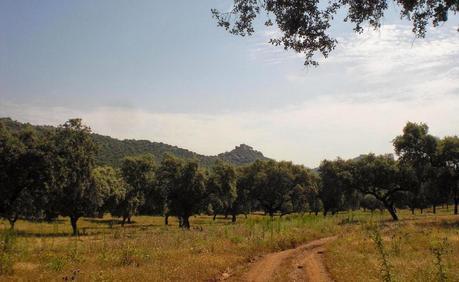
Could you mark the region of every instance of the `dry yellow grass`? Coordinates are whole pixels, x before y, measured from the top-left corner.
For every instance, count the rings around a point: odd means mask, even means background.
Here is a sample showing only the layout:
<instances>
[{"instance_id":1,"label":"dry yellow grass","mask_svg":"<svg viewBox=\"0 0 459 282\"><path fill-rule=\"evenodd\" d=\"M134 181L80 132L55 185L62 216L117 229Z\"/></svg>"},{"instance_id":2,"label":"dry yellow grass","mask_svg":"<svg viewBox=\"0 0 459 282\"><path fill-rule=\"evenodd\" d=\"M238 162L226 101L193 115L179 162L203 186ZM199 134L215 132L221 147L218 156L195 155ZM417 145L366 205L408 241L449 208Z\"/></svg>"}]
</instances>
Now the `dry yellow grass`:
<instances>
[{"instance_id":1,"label":"dry yellow grass","mask_svg":"<svg viewBox=\"0 0 459 282\"><path fill-rule=\"evenodd\" d=\"M432 215L412 216L404 211L400 223L391 223L386 215L358 212L350 214L343 213L333 217L293 215L272 220L260 215L252 215L247 219L240 217L235 225L221 218L214 221L205 215L192 218L192 231L179 230L173 218L169 227L164 226L162 217L135 216L134 223L123 228L112 218L80 220L79 224L82 235L78 237L70 237L71 229L67 220L60 220L54 223L37 223L18 221L15 247L9 258L12 263L12 274L0 275L0 281L55 281L74 276L83 281L213 281L223 272L232 273L243 270L248 261L261 254L290 248L317 238L338 234L340 238L330 245L325 255L327 267L336 281L380 281L378 253L366 230L369 224L382 222L382 235L396 281L435 281L436 267L431 249L447 238L449 250L443 257L448 277L451 281L459 281L459 246L459 217L448 215ZM7 223L0 220L0 229L8 229Z\"/></svg>"},{"instance_id":2,"label":"dry yellow grass","mask_svg":"<svg viewBox=\"0 0 459 282\"><path fill-rule=\"evenodd\" d=\"M391 269L391 273L394 281L439 281L438 274L438 268L433 250L444 244L444 253L441 257L447 281L459 281L459 223L459 216L450 215L445 212L439 215L428 214L413 216L404 211L401 221L396 223L389 221L370 220L354 229L350 232L342 235L329 248L326 254L326 264L333 277L337 281L381 281L380 255L374 242L370 237L367 228L370 226L379 225L380 232Z\"/></svg>"},{"instance_id":3,"label":"dry yellow grass","mask_svg":"<svg viewBox=\"0 0 459 282\"><path fill-rule=\"evenodd\" d=\"M110 219L97 220L89 219L79 221L81 233L87 234L77 237L68 236L71 230L67 221L59 221L52 224L21 221L17 223L17 240L12 258L14 262L13 273L7 276L0 276L0 280L35 281L61 280L66 277L75 276L84 281L131 281L135 280L154 281L196 281L211 280L224 271L232 272L237 265L242 265L252 257L264 253L293 247L307 241L337 232L339 217L325 219L313 216L292 216L272 221L265 217L253 215L247 219L241 218L236 225L219 218L215 223L207 216L194 217L192 221L192 231L181 231L173 220L170 227L163 226L161 217L135 217L135 223L124 228L117 225L109 226ZM3 228L9 227L2 221Z\"/></svg>"}]
</instances>

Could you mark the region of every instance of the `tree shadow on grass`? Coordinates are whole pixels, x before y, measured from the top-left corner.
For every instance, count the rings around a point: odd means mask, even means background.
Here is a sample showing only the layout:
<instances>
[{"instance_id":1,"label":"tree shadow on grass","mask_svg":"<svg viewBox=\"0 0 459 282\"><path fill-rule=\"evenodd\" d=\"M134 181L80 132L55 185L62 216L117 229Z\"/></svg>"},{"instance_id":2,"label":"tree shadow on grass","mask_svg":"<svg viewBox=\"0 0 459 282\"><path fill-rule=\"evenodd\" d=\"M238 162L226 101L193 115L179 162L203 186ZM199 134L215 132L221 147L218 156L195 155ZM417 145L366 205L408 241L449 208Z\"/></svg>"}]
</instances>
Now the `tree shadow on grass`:
<instances>
[{"instance_id":1,"label":"tree shadow on grass","mask_svg":"<svg viewBox=\"0 0 459 282\"><path fill-rule=\"evenodd\" d=\"M99 235L106 234L112 234L116 230L120 230L125 229L130 230L137 229L143 231L148 229L152 227L159 227L156 225L151 224L135 225L131 224L127 224L123 227L119 226L113 227L96 226L88 227L81 227L77 229L79 233L78 237L86 237ZM30 238L45 238L74 237L69 230L63 231L51 231L49 232L43 231L15 230L15 235L19 237Z\"/></svg>"},{"instance_id":2,"label":"tree shadow on grass","mask_svg":"<svg viewBox=\"0 0 459 282\"><path fill-rule=\"evenodd\" d=\"M97 224L114 225L120 225L122 224L122 220L120 219L105 219L89 218L85 218L84 221ZM136 224L137 222L133 220L131 220L131 223L124 223L127 225L132 224Z\"/></svg>"},{"instance_id":3,"label":"tree shadow on grass","mask_svg":"<svg viewBox=\"0 0 459 282\"><path fill-rule=\"evenodd\" d=\"M16 230L14 234L18 237L31 238L50 238L69 237L75 237L73 236L72 236L71 232L37 232L21 230ZM85 235L84 234L80 234L77 236L88 236L89 234ZM90 234L90 235L94 235L92 234Z\"/></svg>"},{"instance_id":4,"label":"tree shadow on grass","mask_svg":"<svg viewBox=\"0 0 459 282\"><path fill-rule=\"evenodd\" d=\"M426 227L430 227L448 229L459 229L459 218L456 220L442 220L438 221L420 222L416 222L415 225Z\"/></svg>"}]
</instances>

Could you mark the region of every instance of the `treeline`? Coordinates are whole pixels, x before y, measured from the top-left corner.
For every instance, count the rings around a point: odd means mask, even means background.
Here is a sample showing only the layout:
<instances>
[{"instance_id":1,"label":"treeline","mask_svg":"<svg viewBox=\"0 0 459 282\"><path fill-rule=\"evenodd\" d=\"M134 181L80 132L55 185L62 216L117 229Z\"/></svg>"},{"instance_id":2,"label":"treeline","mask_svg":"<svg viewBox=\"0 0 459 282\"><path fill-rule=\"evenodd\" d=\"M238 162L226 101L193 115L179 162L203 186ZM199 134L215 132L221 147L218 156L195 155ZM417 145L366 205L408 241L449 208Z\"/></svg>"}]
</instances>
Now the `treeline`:
<instances>
[{"instance_id":1,"label":"treeline","mask_svg":"<svg viewBox=\"0 0 459 282\"><path fill-rule=\"evenodd\" d=\"M317 172L300 165L289 162L264 161L258 160L251 164L237 167L219 160L212 168L200 167L196 161L180 159L166 154L159 164L149 155L124 158L119 168L95 165L95 159L98 149L92 138L90 129L79 119L71 119L60 127L37 133L31 126L13 131L0 123L0 215L9 221L12 228L18 218L34 220L53 220L59 216L70 217L73 234L77 234L77 220L82 217L100 217L109 212L114 216L122 218L122 224L129 223L132 216L140 214L163 215L166 225L170 216L178 217L180 227L190 228L189 218L196 214L223 215L235 221L238 215L261 210L270 216L304 212L329 214L352 209L387 210L394 220L398 219L397 208L421 209L432 207L434 213L438 205L454 203L454 213L458 214L459 190L459 137L447 137L440 139L429 134L427 125L412 123L406 125L402 134L393 140L397 160L391 155L364 155L352 160L323 160Z\"/></svg>"}]
</instances>

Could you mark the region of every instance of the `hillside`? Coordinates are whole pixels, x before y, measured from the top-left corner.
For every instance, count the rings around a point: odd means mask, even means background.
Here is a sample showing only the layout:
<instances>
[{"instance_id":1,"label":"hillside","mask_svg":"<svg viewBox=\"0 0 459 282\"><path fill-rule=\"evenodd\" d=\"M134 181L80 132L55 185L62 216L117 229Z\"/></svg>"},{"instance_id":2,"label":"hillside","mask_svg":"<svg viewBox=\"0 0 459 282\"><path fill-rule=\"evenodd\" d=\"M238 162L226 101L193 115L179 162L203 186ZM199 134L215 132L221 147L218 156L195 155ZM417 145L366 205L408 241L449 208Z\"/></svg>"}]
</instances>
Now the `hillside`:
<instances>
[{"instance_id":1,"label":"hillside","mask_svg":"<svg viewBox=\"0 0 459 282\"><path fill-rule=\"evenodd\" d=\"M120 140L109 136L105 136L95 133L92 134L96 144L99 146L99 152L97 156L97 164L102 165L107 165L118 166L123 158L127 156L133 156L145 154L150 154L159 162L166 152L180 158L189 159L195 159L203 166L211 166L216 160L220 159L236 165L240 165L247 164L259 159L264 160L269 160L260 152L255 150L250 146L243 144L228 152L222 153L216 156L209 156L198 154L189 150L159 142L154 142L146 140L134 140L130 139ZM54 127L48 126L44 126L32 125L15 121L9 118L0 118L0 122L4 124L9 128L14 131L26 126L31 126L40 131L49 130Z\"/></svg>"},{"instance_id":2,"label":"hillside","mask_svg":"<svg viewBox=\"0 0 459 282\"><path fill-rule=\"evenodd\" d=\"M255 150L250 146L243 144L239 145L241 146L236 146L232 151L219 154L217 157L218 158L234 164L247 164L259 159L261 160L265 160L269 159L267 158L260 152Z\"/></svg>"}]
</instances>

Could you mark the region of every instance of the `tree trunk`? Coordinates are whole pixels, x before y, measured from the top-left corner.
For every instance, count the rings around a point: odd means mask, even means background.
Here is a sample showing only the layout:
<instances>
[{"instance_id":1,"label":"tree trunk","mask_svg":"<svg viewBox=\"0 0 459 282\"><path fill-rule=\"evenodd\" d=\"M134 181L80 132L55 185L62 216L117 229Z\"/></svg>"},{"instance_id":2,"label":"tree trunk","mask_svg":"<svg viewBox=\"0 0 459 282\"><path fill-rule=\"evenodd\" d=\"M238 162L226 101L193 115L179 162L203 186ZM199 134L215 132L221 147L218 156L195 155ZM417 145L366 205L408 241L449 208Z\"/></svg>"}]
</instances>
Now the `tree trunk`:
<instances>
[{"instance_id":1,"label":"tree trunk","mask_svg":"<svg viewBox=\"0 0 459 282\"><path fill-rule=\"evenodd\" d=\"M458 213L459 197L458 193L459 187L459 182L458 184L457 182L456 187L454 191L454 214L457 215Z\"/></svg>"},{"instance_id":2,"label":"tree trunk","mask_svg":"<svg viewBox=\"0 0 459 282\"><path fill-rule=\"evenodd\" d=\"M434 203L433 208L433 214L436 214L436 206Z\"/></svg>"},{"instance_id":3,"label":"tree trunk","mask_svg":"<svg viewBox=\"0 0 459 282\"><path fill-rule=\"evenodd\" d=\"M411 208L411 212L413 216L415 213L415 209L413 208Z\"/></svg>"},{"instance_id":4,"label":"tree trunk","mask_svg":"<svg viewBox=\"0 0 459 282\"><path fill-rule=\"evenodd\" d=\"M168 220L169 216L170 215L166 214L164 216L164 224L167 225L169 224Z\"/></svg>"},{"instance_id":5,"label":"tree trunk","mask_svg":"<svg viewBox=\"0 0 459 282\"><path fill-rule=\"evenodd\" d=\"M182 223L182 228L186 229L190 229L189 216L186 216L182 217L183 225Z\"/></svg>"},{"instance_id":6,"label":"tree trunk","mask_svg":"<svg viewBox=\"0 0 459 282\"><path fill-rule=\"evenodd\" d=\"M323 213L324 217L326 217L328 212L328 210L324 210Z\"/></svg>"},{"instance_id":7,"label":"tree trunk","mask_svg":"<svg viewBox=\"0 0 459 282\"><path fill-rule=\"evenodd\" d=\"M18 218L18 217L19 216L15 215L12 217L8 217L8 220L10 224L10 229L13 230L14 230L15 224Z\"/></svg>"},{"instance_id":8,"label":"tree trunk","mask_svg":"<svg viewBox=\"0 0 459 282\"><path fill-rule=\"evenodd\" d=\"M127 223L130 224L131 224L131 216L128 216L127 219Z\"/></svg>"},{"instance_id":9,"label":"tree trunk","mask_svg":"<svg viewBox=\"0 0 459 282\"><path fill-rule=\"evenodd\" d=\"M458 213L459 197L455 197L454 200L454 214L457 215Z\"/></svg>"},{"instance_id":10,"label":"tree trunk","mask_svg":"<svg viewBox=\"0 0 459 282\"><path fill-rule=\"evenodd\" d=\"M236 214L233 214L232 217L232 222L235 223L236 221Z\"/></svg>"},{"instance_id":11,"label":"tree trunk","mask_svg":"<svg viewBox=\"0 0 459 282\"><path fill-rule=\"evenodd\" d=\"M386 204L386 208L389 212L392 217L392 218L394 221L398 221L398 217L396 213L396 209L391 205L390 204Z\"/></svg>"},{"instance_id":12,"label":"tree trunk","mask_svg":"<svg viewBox=\"0 0 459 282\"><path fill-rule=\"evenodd\" d=\"M124 227L127 217L125 216L124 215L121 223L121 226Z\"/></svg>"},{"instance_id":13,"label":"tree trunk","mask_svg":"<svg viewBox=\"0 0 459 282\"><path fill-rule=\"evenodd\" d=\"M9 218L10 228L12 230L14 230L15 222L16 221L14 221L10 219Z\"/></svg>"},{"instance_id":14,"label":"tree trunk","mask_svg":"<svg viewBox=\"0 0 459 282\"><path fill-rule=\"evenodd\" d=\"M422 215L423 213L423 208L420 208L420 211Z\"/></svg>"},{"instance_id":15,"label":"tree trunk","mask_svg":"<svg viewBox=\"0 0 459 282\"><path fill-rule=\"evenodd\" d=\"M50 212L46 212L45 216L45 220L49 223L50 223L55 219L57 218L57 215L53 214Z\"/></svg>"},{"instance_id":16,"label":"tree trunk","mask_svg":"<svg viewBox=\"0 0 459 282\"><path fill-rule=\"evenodd\" d=\"M71 215L70 219L73 232L73 236L77 236L78 235L77 222L79 218L80 217L72 216Z\"/></svg>"},{"instance_id":17,"label":"tree trunk","mask_svg":"<svg viewBox=\"0 0 459 282\"><path fill-rule=\"evenodd\" d=\"M217 214L217 213L214 213L213 219L215 222Z\"/></svg>"}]
</instances>

